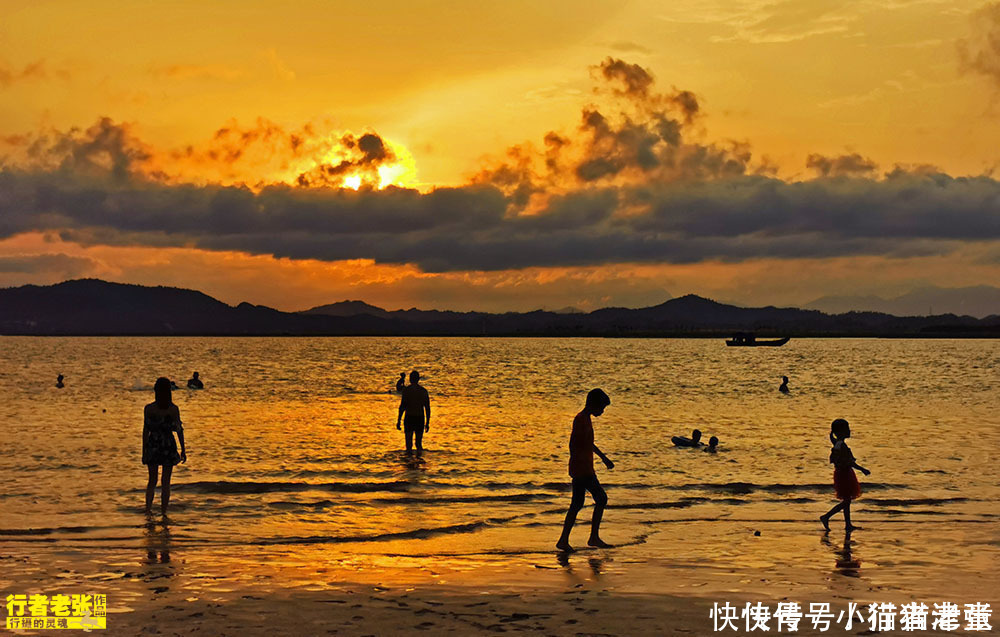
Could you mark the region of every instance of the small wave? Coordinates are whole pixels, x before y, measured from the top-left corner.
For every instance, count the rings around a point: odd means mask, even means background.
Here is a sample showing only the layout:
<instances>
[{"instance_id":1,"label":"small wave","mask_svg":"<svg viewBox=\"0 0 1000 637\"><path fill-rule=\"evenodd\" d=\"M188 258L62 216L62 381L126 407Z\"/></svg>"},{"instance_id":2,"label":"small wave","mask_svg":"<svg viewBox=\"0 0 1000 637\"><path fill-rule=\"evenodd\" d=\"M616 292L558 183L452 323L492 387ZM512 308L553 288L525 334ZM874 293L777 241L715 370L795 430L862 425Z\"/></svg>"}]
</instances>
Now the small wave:
<instances>
[{"instance_id":1,"label":"small wave","mask_svg":"<svg viewBox=\"0 0 1000 637\"><path fill-rule=\"evenodd\" d=\"M279 492L324 491L350 493L365 493L385 491L392 492L398 492L407 491L412 485L407 481L343 483L269 482L247 481L203 481L199 482L179 483L172 485L175 491L189 491L200 493L247 494Z\"/></svg>"},{"instance_id":2,"label":"small wave","mask_svg":"<svg viewBox=\"0 0 1000 637\"><path fill-rule=\"evenodd\" d=\"M609 504L606 508L613 509L638 509L642 510L659 509L686 508L699 503L694 501L668 501L666 502L650 502L640 503L618 504Z\"/></svg>"},{"instance_id":3,"label":"small wave","mask_svg":"<svg viewBox=\"0 0 1000 637\"><path fill-rule=\"evenodd\" d=\"M866 498L865 503L870 505L882 507L890 507L927 505L931 506L954 502L965 502L971 499L963 497L953 497L951 498L928 498L906 499L876 499Z\"/></svg>"},{"instance_id":4,"label":"small wave","mask_svg":"<svg viewBox=\"0 0 1000 637\"><path fill-rule=\"evenodd\" d=\"M525 502L542 499L549 499L550 495L542 494L520 493L522 494L471 496L445 496L382 498L375 498L369 502L404 504L423 504L456 503L497 502Z\"/></svg>"},{"instance_id":5,"label":"small wave","mask_svg":"<svg viewBox=\"0 0 1000 637\"><path fill-rule=\"evenodd\" d=\"M776 484L758 484L742 482L730 482L728 483L692 483L674 486L668 485L661 488L679 490L702 490L739 495L745 495L758 491L780 494L798 492L828 492L832 487L830 483ZM907 485L884 483L864 483L864 490L884 490L898 488L907 488Z\"/></svg>"},{"instance_id":6,"label":"small wave","mask_svg":"<svg viewBox=\"0 0 1000 637\"><path fill-rule=\"evenodd\" d=\"M105 525L103 526L76 526L54 527L47 527L20 529L0 529L0 536L43 536L63 533L68 534L79 534L102 530L113 529L145 528L145 525Z\"/></svg>"},{"instance_id":7,"label":"small wave","mask_svg":"<svg viewBox=\"0 0 1000 637\"><path fill-rule=\"evenodd\" d=\"M418 497L414 496L375 498L365 500L362 504L431 505L465 503L505 502L514 503L549 499L549 495L525 493L521 494L472 496L434 496ZM289 511L301 509L310 509L319 510L334 506L343 506L343 502L326 499L312 502L283 501L269 502L267 506L274 509Z\"/></svg>"},{"instance_id":8,"label":"small wave","mask_svg":"<svg viewBox=\"0 0 1000 637\"><path fill-rule=\"evenodd\" d=\"M434 527L420 528L408 531L370 535L342 536L299 536L266 538L250 542L254 545L309 544L330 544L364 542L377 542L412 539L427 539L435 536L476 532L482 529L503 524L515 520L522 515L499 518L491 518L475 522Z\"/></svg>"}]
</instances>

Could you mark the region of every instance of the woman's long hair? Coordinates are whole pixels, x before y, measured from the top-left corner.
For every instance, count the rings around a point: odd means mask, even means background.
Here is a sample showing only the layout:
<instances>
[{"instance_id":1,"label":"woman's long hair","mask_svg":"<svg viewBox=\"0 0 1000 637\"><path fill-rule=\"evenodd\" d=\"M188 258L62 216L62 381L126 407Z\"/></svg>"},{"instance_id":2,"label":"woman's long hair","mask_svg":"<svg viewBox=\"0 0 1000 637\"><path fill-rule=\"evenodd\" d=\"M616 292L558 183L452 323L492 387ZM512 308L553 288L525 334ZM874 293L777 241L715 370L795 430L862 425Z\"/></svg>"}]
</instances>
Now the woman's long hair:
<instances>
[{"instance_id":1,"label":"woman's long hair","mask_svg":"<svg viewBox=\"0 0 1000 637\"><path fill-rule=\"evenodd\" d=\"M156 380L153 388L155 397L155 401L158 407L165 409L169 407L172 403L172 398L171 381L165 377L161 377Z\"/></svg>"}]
</instances>

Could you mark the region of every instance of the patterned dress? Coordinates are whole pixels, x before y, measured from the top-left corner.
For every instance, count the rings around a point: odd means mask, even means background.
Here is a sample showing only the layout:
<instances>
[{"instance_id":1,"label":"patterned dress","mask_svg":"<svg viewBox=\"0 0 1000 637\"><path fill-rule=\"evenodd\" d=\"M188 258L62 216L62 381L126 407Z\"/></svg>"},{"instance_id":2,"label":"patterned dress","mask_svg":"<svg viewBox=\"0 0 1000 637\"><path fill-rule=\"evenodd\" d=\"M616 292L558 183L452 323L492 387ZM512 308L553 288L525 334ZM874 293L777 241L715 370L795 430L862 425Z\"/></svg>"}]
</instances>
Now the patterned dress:
<instances>
[{"instance_id":1,"label":"patterned dress","mask_svg":"<svg viewBox=\"0 0 1000 637\"><path fill-rule=\"evenodd\" d=\"M172 408L165 412L154 405L145 410L142 455L142 463L148 465L164 465L173 466L180 463L180 459L174 433L183 431L181 422Z\"/></svg>"}]
</instances>

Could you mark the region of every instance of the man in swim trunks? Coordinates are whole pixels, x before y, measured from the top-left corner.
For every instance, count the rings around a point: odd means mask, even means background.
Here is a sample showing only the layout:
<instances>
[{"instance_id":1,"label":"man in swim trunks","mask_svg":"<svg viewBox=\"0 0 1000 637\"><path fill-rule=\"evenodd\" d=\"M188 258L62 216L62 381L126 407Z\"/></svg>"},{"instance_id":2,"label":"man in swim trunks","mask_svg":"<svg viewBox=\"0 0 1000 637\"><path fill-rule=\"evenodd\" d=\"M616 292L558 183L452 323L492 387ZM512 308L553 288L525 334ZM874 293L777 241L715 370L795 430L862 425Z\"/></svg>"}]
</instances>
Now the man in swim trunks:
<instances>
[{"instance_id":1,"label":"man in swim trunks","mask_svg":"<svg viewBox=\"0 0 1000 637\"><path fill-rule=\"evenodd\" d=\"M401 400L398 411L396 430L401 429L401 420L405 426L406 451L412 453L414 438L418 455L422 452L422 437L424 432L429 432L429 423L431 412L428 391L419 384L420 375L418 371L414 370L409 375L410 384L401 389Z\"/></svg>"},{"instance_id":2,"label":"man in swim trunks","mask_svg":"<svg viewBox=\"0 0 1000 637\"><path fill-rule=\"evenodd\" d=\"M606 457L594 443L594 435L592 416L600 416L611 401L602 389L593 389L588 393L584 409L574 419L570 442L569 474L572 479L572 497L570 506L565 518L563 531L556 546L562 551L570 553L574 550L569 543L569 536L576 519L578 512L582 509L586 492L589 491L594 501L594 508L588 545L600 548L612 547L599 537L599 529L607 502L607 495L598 480L594 468L593 457L596 452L609 470L614 468L614 463Z\"/></svg>"}]
</instances>

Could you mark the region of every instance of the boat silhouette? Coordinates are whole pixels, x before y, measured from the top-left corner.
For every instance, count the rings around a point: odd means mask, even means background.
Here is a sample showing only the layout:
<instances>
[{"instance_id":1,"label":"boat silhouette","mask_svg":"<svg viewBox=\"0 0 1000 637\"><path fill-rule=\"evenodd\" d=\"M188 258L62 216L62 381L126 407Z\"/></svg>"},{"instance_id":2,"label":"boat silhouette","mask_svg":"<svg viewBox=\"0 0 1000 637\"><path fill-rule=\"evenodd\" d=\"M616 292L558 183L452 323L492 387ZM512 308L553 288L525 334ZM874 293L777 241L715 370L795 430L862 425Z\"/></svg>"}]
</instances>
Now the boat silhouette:
<instances>
[{"instance_id":1,"label":"boat silhouette","mask_svg":"<svg viewBox=\"0 0 1000 637\"><path fill-rule=\"evenodd\" d=\"M787 343L790 339L786 337L778 339L768 340L757 340L753 334L737 333L730 339L725 341L727 346L746 346L750 347L761 346L781 346Z\"/></svg>"}]
</instances>

